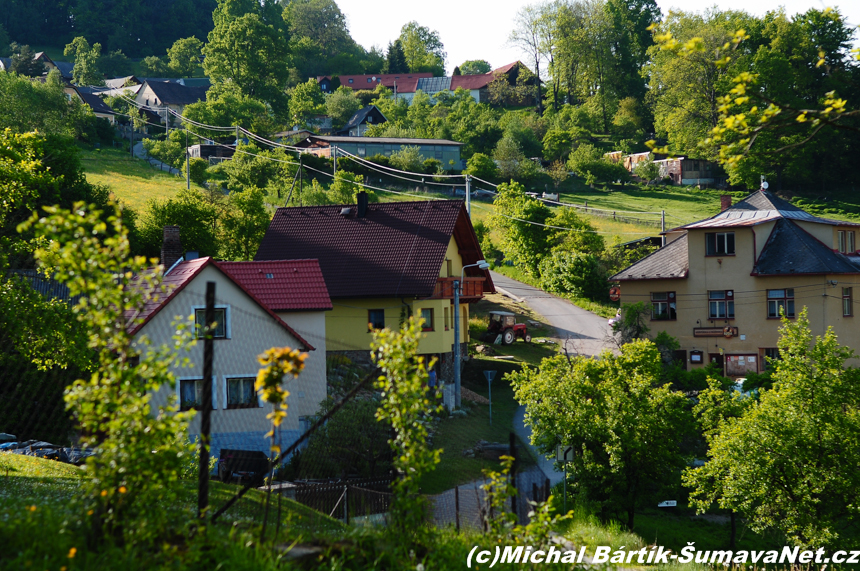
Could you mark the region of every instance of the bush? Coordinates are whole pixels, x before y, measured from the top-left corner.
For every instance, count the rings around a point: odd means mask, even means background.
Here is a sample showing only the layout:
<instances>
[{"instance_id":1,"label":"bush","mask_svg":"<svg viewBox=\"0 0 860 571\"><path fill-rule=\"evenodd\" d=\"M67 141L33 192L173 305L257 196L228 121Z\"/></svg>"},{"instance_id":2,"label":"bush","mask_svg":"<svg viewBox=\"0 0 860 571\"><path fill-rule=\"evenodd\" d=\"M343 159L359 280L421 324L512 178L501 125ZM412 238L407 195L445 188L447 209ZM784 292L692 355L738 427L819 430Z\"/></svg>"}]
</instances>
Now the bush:
<instances>
[{"instance_id":1,"label":"bush","mask_svg":"<svg viewBox=\"0 0 860 571\"><path fill-rule=\"evenodd\" d=\"M475 153L468 159L467 168L464 172L473 176L487 180L488 179L492 179L497 176L497 168L495 163L488 155L481 153Z\"/></svg>"},{"instance_id":2,"label":"bush","mask_svg":"<svg viewBox=\"0 0 860 571\"><path fill-rule=\"evenodd\" d=\"M430 175L437 174L442 170L442 162L435 158L429 158L424 160L422 164L423 168L423 172Z\"/></svg>"},{"instance_id":3,"label":"bush","mask_svg":"<svg viewBox=\"0 0 860 571\"><path fill-rule=\"evenodd\" d=\"M194 157L188 161L188 166L190 169L190 180L199 185L203 185L207 180L207 170L209 166L208 160ZM187 175L186 167L183 164L183 173Z\"/></svg>"},{"instance_id":4,"label":"bush","mask_svg":"<svg viewBox=\"0 0 860 571\"><path fill-rule=\"evenodd\" d=\"M608 299L608 286L607 277L600 264L598 258L594 255L576 252L555 252L540 262L540 276L542 288L551 292L572 294L577 297L584 297L595 301Z\"/></svg>"},{"instance_id":5,"label":"bush","mask_svg":"<svg viewBox=\"0 0 860 571\"><path fill-rule=\"evenodd\" d=\"M400 150L392 152L390 159L391 166L398 169L417 173L421 173L423 166L419 146L402 146Z\"/></svg>"}]
</instances>

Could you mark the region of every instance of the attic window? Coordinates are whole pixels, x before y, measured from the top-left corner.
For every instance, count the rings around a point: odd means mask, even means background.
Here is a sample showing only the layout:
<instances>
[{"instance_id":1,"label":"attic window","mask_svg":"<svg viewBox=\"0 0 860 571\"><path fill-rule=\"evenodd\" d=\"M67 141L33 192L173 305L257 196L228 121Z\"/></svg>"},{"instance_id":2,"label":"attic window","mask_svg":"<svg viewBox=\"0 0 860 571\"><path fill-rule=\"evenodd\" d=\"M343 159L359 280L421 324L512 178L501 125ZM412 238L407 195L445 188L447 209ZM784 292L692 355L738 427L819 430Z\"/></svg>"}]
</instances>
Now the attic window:
<instances>
[{"instance_id":1,"label":"attic window","mask_svg":"<svg viewBox=\"0 0 860 571\"><path fill-rule=\"evenodd\" d=\"M350 207L345 207L341 209L340 214L343 216L349 216L352 210Z\"/></svg>"},{"instance_id":2,"label":"attic window","mask_svg":"<svg viewBox=\"0 0 860 571\"><path fill-rule=\"evenodd\" d=\"M272 279L274 278L274 274L272 273L268 273L264 276L268 279Z\"/></svg>"},{"instance_id":3,"label":"attic window","mask_svg":"<svg viewBox=\"0 0 860 571\"><path fill-rule=\"evenodd\" d=\"M348 83L352 84L354 81L353 79L349 79L348 82Z\"/></svg>"}]
</instances>

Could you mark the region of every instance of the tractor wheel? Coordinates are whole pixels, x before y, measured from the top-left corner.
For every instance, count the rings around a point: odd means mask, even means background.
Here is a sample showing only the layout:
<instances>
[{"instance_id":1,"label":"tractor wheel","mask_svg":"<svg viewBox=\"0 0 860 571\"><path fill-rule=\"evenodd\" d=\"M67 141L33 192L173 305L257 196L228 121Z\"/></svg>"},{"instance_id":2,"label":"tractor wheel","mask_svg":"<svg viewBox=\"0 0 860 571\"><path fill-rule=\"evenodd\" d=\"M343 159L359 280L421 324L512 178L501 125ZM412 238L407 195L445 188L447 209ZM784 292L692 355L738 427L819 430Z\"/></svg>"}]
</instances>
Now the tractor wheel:
<instances>
[{"instance_id":1,"label":"tractor wheel","mask_svg":"<svg viewBox=\"0 0 860 571\"><path fill-rule=\"evenodd\" d=\"M531 339L531 335L527 333L525 333L524 338L525 343L530 343L532 338Z\"/></svg>"},{"instance_id":2,"label":"tractor wheel","mask_svg":"<svg viewBox=\"0 0 860 571\"><path fill-rule=\"evenodd\" d=\"M503 334L503 345L511 345L515 339L515 335L512 329L506 329Z\"/></svg>"}]
</instances>

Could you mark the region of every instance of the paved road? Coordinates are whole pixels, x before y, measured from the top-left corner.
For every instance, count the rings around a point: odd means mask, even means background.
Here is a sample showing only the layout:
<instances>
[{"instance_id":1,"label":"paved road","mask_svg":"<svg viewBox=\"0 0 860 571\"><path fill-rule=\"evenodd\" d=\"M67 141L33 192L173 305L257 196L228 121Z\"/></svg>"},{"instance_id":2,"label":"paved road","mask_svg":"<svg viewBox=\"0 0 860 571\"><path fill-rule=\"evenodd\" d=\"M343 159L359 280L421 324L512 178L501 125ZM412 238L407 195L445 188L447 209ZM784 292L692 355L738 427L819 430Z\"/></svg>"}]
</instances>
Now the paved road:
<instances>
[{"instance_id":1,"label":"paved road","mask_svg":"<svg viewBox=\"0 0 860 571\"><path fill-rule=\"evenodd\" d=\"M147 160L150 164L152 166L160 170L174 174L181 174L181 171L157 160L148 156L147 153L141 142L137 142L134 146L134 156L140 159Z\"/></svg>"},{"instance_id":2,"label":"paved road","mask_svg":"<svg viewBox=\"0 0 860 571\"><path fill-rule=\"evenodd\" d=\"M606 319L581 308L565 300L538 289L495 272L491 272L493 281L497 288L524 302L537 313L545 317L556 330L555 336L571 355L595 355L612 346L610 339L611 330ZM521 440L529 444L532 454L536 458L539 466L554 485L562 481L563 474L554 470L554 461L545 457L531 445L531 429L525 425L525 406L519 406L515 414L513 425L515 431Z\"/></svg>"},{"instance_id":3,"label":"paved road","mask_svg":"<svg viewBox=\"0 0 860 571\"><path fill-rule=\"evenodd\" d=\"M495 285L522 300L535 312L544 316L557 331L556 337L571 355L597 355L605 349L613 347L610 340L611 330L606 319L579 307L566 300L557 297L538 289L495 272L490 272Z\"/></svg>"}]
</instances>

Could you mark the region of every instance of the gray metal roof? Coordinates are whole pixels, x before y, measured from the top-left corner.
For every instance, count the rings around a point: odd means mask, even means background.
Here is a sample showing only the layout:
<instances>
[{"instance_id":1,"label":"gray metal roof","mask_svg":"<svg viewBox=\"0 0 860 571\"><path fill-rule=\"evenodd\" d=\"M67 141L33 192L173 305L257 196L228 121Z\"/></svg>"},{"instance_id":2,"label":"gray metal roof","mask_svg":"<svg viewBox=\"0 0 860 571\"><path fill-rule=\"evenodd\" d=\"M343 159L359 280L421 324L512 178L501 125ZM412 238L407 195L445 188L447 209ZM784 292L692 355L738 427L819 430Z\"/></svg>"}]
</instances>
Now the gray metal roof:
<instances>
[{"instance_id":1,"label":"gray metal roof","mask_svg":"<svg viewBox=\"0 0 860 571\"><path fill-rule=\"evenodd\" d=\"M860 256L848 256L834 251L789 219L779 219L775 225L753 269L753 275L827 274L851 274L860 273Z\"/></svg>"},{"instance_id":2,"label":"gray metal roof","mask_svg":"<svg viewBox=\"0 0 860 571\"><path fill-rule=\"evenodd\" d=\"M680 229L692 229L753 226L778 219L791 219L831 225L860 227L860 224L821 218L812 215L771 193L765 190L761 190L753 193L724 211L712 217L677 228Z\"/></svg>"},{"instance_id":3,"label":"gray metal roof","mask_svg":"<svg viewBox=\"0 0 860 571\"><path fill-rule=\"evenodd\" d=\"M677 279L686 278L689 270L688 253L688 235L684 235L611 277L609 281L628 281L650 279Z\"/></svg>"},{"instance_id":4,"label":"gray metal roof","mask_svg":"<svg viewBox=\"0 0 860 571\"><path fill-rule=\"evenodd\" d=\"M379 109L372 105L363 108L358 111L352 116L344 127L337 132L340 133L347 133L348 135L350 129L357 127L363 123L374 110L376 110L382 118L384 122L388 121Z\"/></svg>"}]
</instances>

